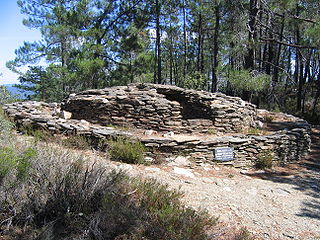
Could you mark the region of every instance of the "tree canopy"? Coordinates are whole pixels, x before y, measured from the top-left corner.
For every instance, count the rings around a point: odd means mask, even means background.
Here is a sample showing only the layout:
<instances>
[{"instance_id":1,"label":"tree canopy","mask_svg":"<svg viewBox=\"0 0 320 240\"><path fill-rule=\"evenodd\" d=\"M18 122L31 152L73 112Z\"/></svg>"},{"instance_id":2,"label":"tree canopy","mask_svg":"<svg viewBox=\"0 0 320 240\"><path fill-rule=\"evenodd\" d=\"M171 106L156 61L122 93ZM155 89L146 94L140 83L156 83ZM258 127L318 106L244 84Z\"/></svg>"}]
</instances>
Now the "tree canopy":
<instances>
[{"instance_id":1,"label":"tree canopy","mask_svg":"<svg viewBox=\"0 0 320 240\"><path fill-rule=\"evenodd\" d=\"M7 64L10 69L19 73L22 88L35 91L34 98L50 101L60 100L70 93L91 88L99 88L115 85L123 85L134 82L152 82L206 90L214 92L218 91L240 96L264 107L275 108L285 111L316 116L320 94L320 57L319 53L320 43L320 2L316 0L242 0L238 1L224 0L147 0L135 0L131 1L117 0L19 0L18 4L25 17L23 22L27 27L39 29L43 38L36 42L26 42L16 52L16 58ZM30 66L26 72L21 71L22 66Z\"/></svg>"}]
</instances>

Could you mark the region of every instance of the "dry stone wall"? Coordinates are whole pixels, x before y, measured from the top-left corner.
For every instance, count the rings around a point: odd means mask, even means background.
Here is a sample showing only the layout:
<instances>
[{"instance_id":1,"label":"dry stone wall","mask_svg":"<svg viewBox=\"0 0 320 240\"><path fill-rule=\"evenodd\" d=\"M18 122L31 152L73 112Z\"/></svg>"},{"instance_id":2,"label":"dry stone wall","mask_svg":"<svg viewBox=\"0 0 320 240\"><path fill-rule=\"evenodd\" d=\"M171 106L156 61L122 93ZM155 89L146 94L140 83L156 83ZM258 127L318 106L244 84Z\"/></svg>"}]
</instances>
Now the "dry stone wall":
<instances>
[{"instance_id":1,"label":"dry stone wall","mask_svg":"<svg viewBox=\"0 0 320 240\"><path fill-rule=\"evenodd\" d=\"M192 134L181 133L188 125L173 126L178 133L167 132L172 126L158 123L164 123L169 119L183 122L191 119L183 119L182 109L190 106L181 106L181 102L189 101L200 105L199 109L208 109L202 116L212 116L212 110L223 109L214 116L222 116L213 120L222 119L223 113L230 128L239 126L228 121L234 117L227 118L233 114L226 108L213 104L213 101L220 101L226 105L225 98L230 106L240 104L238 111L245 111L245 117L239 118L248 123L254 118L252 114L257 111L249 105L236 98L231 98L218 94L198 93L194 91L182 90L190 95L184 99L168 100L165 96L171 99L166 91L181 97L181 88L158 87L155 91L154 84L142 87L135 87L131 86L126 90L134 94L129 97L120 97L119 91L123 92L126 87L114 88L112 97L105 99L107 90L87 91L68 99L62 108L56 103L32 102L34 101L13 103L4 106L4 110L8 116L14 120L18 128L22 129L28 127L50 131L54 134L75 134L97 139L107 139L120 137L139 139L148 149L147 156L155 158L158 153L165 155L187 153L200 163L204 162L215 163L213 152L217 147L230 147L234 149L234 160L226 163L239 167L254 165L260 153L269 150L274 153L274 161L281 164L296 161L308 153L310 146L310 125L302 119L280 113L273 113L273 116L283 120L279 125L281 129L262 136L256 135L246 135L239 133L234 133L218 136L206 133L199 133L204 126L195 119L196 128L192 128ZM179 109L179 116L172 115L155 123L146 123L140 127L150 128L155 125L166 131L141 130L134 128L127 131L112 127L104 126L100 123L113 118L102 107L107 106L109 110L113 107L122 113L126 112L132 115L118 116L123 119L131 118L140 123L140 118L134 118L130 110L133 99L153 106L149 114L155 114L156 110L161 110L160 106L165 106L166 112L169 105L173 109ZM269 112L259 110L256 118L262 123L265 119L264 114ZM140 111L146 110L146 106L139 102ZM130 102L125 112L120 106L125 107L124 102ZM100 115L98 121L94 121L94 114ZM155 100L159 94L163 97L161 101ZM63 110L72 110L72 116ZM227 127L223 127L223 131L228 131ZM207 100L203 100L203 96L207 96ZM84 106L81 112L80 106ZM121 100L119 105L117 99ZM110 102L115 103L114 107ZM81 104L76 107L76 103ZM88 116L85 114L89 111ZM150 99L145 101L142 99Z\"/></svg>"},{"instance_id":2,"label":"dry stone wall","mask_svg":"<svg viewBox=\"0 0 320 240\"><path fill-rule=\"evenodd\" d=\"M202 91L189 90L173 86L152 84L139 84L134 85L115 87L98 90L89 90L71 96L62 103L62 109L72 113L72 119L84 119L93 123L98 123L102 125L113 125L132 126L144 129L152 129L162 131L173 131L177 133L206 132L210 129L223 132L237 132L239 129L248 128L255 124L256 110L255 106L236 97L230 97L220 93L214 94Z\"/></svg>"}]
</instances>

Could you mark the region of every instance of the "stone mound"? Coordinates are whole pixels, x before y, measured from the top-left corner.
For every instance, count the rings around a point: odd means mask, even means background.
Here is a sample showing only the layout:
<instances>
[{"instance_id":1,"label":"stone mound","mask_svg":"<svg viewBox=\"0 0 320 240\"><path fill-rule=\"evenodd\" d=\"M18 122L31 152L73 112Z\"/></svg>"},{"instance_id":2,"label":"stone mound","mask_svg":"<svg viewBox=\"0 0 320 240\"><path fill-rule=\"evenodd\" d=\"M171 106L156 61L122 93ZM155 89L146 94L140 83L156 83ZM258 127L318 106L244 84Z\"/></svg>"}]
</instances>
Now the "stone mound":
<instances>
[{"instance_id":1,"label":"stone mound","mask_svg":"<svg viewBox=\"0 0 320 240\"><path fill-rule=\"evenodd\" d=\"M145 129L150 129L162 131L172 131L176 133L207 132L211 129L216 131L225 132L237 132L241 129L252 127L255 123L256 113L256 108L255 106L236 97L230 97L220 93L211 93L202 91L190 90L168 85L146 84L113 87L99 90L89 90L72 95L62 103L61 108L66 111L71 112L73 119L84 119L90 122L102 125L116 125L127 126Z\"/></svg>"},{"instance_id":2,"label":"stone mound","mask_svg":"<svg viewBox=\"0 0 320 240\"><path fill-rule=\"evenodd\" d=\"M305 121L293 116L281 113L271 113L265 110L256 110L255 106L240 99L220 94L214 94L202 91L188 90L176 87L150 84L142 84L95 90L90 90L72 95L61 104L29 101L4 105L5 113L15 121L18 128L23 129L27 127L49 131L54 134L75 134L99 140L112 139L119 137L131 138L141 141L148 149L147 156L152 159L158 154L165 156L184 153L194 158L197 163L228 164L241 167L254 165L261 153L273 152L273 161L279 164L296 161L308 153L310 146L310 125ZM216 148L232 148L233 160L225 162L218 162L215 156ZM250 132L249 128L257 124L265 129ZM129 128L122 128L113 125L129 126Z\"/></svg>"}]
</instances>

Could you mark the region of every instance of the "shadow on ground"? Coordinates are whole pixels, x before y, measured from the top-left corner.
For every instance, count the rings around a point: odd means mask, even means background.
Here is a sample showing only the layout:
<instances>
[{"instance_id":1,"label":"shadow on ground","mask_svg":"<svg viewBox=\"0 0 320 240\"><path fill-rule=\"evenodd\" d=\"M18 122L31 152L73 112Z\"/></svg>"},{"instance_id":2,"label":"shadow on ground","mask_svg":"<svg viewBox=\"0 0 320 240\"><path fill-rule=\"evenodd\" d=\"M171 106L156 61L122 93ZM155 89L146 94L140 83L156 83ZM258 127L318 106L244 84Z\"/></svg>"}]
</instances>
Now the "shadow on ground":
<instances>
[{"instance_id":1,"label":"shadow on ground","mask_svg":"<svg viewBox=\"0 0 320 240\"><path fill-rule=\"evenodd\" d=\"M320 128L315 128L312 132L312 140L311 151L309 155L298 163L294 164L290 164L285 167L280 168L276 168L272 170L263 172L256 172L246 174L252 177L257 177L262 179L279 183L283 183L290 184L294 185L296 190L303 191L308 197L309 195L309 200L303 202L301 209L297 216L307 217L316 219L320 219Z\"/></svg>"}]
</instances>

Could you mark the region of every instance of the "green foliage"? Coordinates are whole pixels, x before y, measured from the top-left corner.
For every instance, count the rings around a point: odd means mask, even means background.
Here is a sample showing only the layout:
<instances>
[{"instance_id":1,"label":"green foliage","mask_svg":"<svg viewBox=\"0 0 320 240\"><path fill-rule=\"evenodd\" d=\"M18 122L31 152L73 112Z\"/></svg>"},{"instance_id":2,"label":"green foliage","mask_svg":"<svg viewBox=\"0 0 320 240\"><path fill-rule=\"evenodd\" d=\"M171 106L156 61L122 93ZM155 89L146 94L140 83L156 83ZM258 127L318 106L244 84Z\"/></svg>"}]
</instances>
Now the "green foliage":
<instances>
[{"instance_id":1,"label":"green foliage","mask_svg":"<svg viewBox=\"0 0 320 240\"><path fill-rule=\"evenodd\" d=\"M131 178L120 172L111 171L103 166L81 157L58 147L44 147L38 144L37 149L38 154L33 150L26 150L21 153L9 148L2 151L0 156L6 156L6 160L17 159L9 165L10 172L15 172L18 165L22 176L29 171L28 181L19 181L8 188L0 184L0 210L1 218L6 219L12 216L8 208L15 208L15 214L9 231L2 233L6 236L14 238L29 239L35 238L42 239L49 237L53 239L79 239L83 237L83 229L88 229L86 233L96 239L137 239L163 240L172 239L183 240L187 239L194 240L203 240L208 239L206 229L215 223L215 219L210 217L204 212L199 212L183 206L180 201L181 192L174 190L169 190L167 186L162 185L153 180L142 180ZM6 172L6 177L12 179L10 174ZM29 231L22 231L22 227L26 227ZM35 217L30 219L30 215Z\"/></svg>"},{"instance_id":2,"label":"green foliage","mask_svg":"<svg viewBox=\"0 0 320 240\"><path fill-rule=\"evenodd\" d=\"M2 181L6 175L8 175L10 171L12 171L16 166L17 162L17 158L15 152L12 150L14 149L8 148L7 147L5 148L0 149L0 186L2 182Z\"/></svg>"},{"instance_id":3,"label":"green foliage","mask_svg":"<svg viewBox=\"0 0 320 240\"><path fill-rule=\"evenodd\" d=\"M0 106L2 106L4 104L11 103L17 101L17 98L11 94L10 93L6 87L4 86L0 86Z\"/></svg>"},{"instance_id":4,"label":"green foliage","mask_svg":"<svg viewBox=\"0 0 320 240\"><path fill-rule=\"evenodd\" d=\"M28 176L29 170L31 166L31 159L34 159L36 156L37 158L38 152L33 148L29 147L21 154L18 157L16 166L17 172L17 178L20 180L26 179Z\"/></svg>"},{"instance_id":5,"label":"green foliage","mask_svg":"<svg viewBox=\"0 0 320 240\"><path fill-rule=\"evenodd\" d=\"M2 183L3 179L11 172L15 170L16 170L16 178L19 180L24 180L28 175L29 170L31 165L30 161L37 156L37 152L36 150L32 148L28 148L21 153L16 152L13 148L7 147L5 147L0 149L0 183Z\"/></svg>"},{"instance_id":6,"label":"green foliage","mask_svg":"<svg viewBox=\"0 0 320 240\"><path fill-rule=\"evenodd\" d=\"M207 79L206 79L205 75L200 73L201 72L196 72L187 76L183 83L182 87L192 89L198 90L202 90L205 88Z\"/></svg>"},{"instance_id":7,"label":"green foliage","mask_svg":"<svg viewBox=\"0 0 320 240\"><path fill-rule=\"evenodd\" d=\"M4 139L3 140L11 135L10 133L11 131L14 127L14 123L11 122L5 115L2 109L0 109L0 137Z\"/></svg>"},{"instance_id":8,"label":"green foliage","mask_svg":"<svg viewBox=\"0 0 320 240\"><path fill-rule=\"evenodd\" d=\"M211 135L215 135L217 133L216 130L211 128L212 129L208 129L207 133Z\"/></svg>"},{"instance_id":9,"label":"green foliage","mask_svg":"<svg viewBox=\"0 0 320 240\"><path fill-rule=\"evenodd\" d=\"M258 153L257 157L256 164L255 163L256 168L261 169L271 169L273 167L273 163L274 153L270 150L262 150L262 151Z\"/></svg>"},{"instance_id":10,"label":"green foliage","mask_svg":"<svg viewBox=\"0 0 320 240\"><path fill-rule=\"evenodd\" d=\"M267 123L271 123L274 119L274 117L269 115L268 115L264 117L264 121Z\"/></svg>"},{"instance_id":11,"label":"green foliage","mask_svg":"<svg viewBox=\"0 0 320 240\"><path fill-rule=\"evenodd\" d=\"M11 131L14 127L14 123L11 122L7 117L4 112L2 108L3 105L9 103L16 101L15 97L11 95L8 91L4 86L0 86L0 144L2 140L3 142L8 141L8 140L11 136Z\"/></svg>"},{"instance_id":12,"label":"green foliage","mask_svg":"<svg viewBox=\"0 0 320 240\"><path fill-rule=\"evenodd\" d=\"M34 129L33 126L29 125L22 127L21 130L23 133L29 136L33 136L34 138L34 143L36 144L40 142L50 142L53 140L53 136L49 131L45 130L38 129Z\"/></svg>"},{"instance_id":13,"label":"green foliage","mask_svg":"<svg viewBox=\"0 0 320 240\"><path fill-rule=\"evenodd\" d=\"M206 227L214 225L217 219L209 217L206 212L197 212L191 208L187 208L181 205L180 198L183 196L181 192L174 190L169 190L168 186L160 184L153 180L146 180L144 181L137 181L134 185L136 190L134 198L135 198L138 205L142 209L148 213L146 219L149 224L145 224L143 228L139 230L138 234L135 239L138 237L150 239L178 239L182 240L187 239L208 239L204 231L203 231ZM152 224L152 228L147 225ZM137 233L132 233L133 237Z\"/></svg>"},{"instance_id":14,"label":"green foliage","mask_svg":"<svg viewBox=\"0 0 320 240\"><path fill-rule=\"evenodd\" d=\"M93 144L93 142L89 139L83 136L76 135L72 135L62 140L62 145L66 147L71 148L83 150L89 150Z\"/></svg>"},{"instance_id":15,"label":"green foliage","mask_svg":"<svg viewBox=\"0 0 320 240\"><path fill-rule=\"evenodd\" d=\"M250 128L247 130L247 134L252 135L260 135L261 134L261 130L257 128Z\"/></svg>"},{"instance_id":16,"label":"green foliage","mask_svg":"<svg viewBox=\"0 0 320 240\"><path fill-rule=\"evenodd\" d=\"M269 88L270 82L270 76L266 74L258 73L253 73L249 71L245 70L238 70L240 71L232 70L234 71L230 71L228 80L233 88L239 91L240 91L261 92Z\"/></svg>"},{"instance_id":17,"label":"green foliage","mask_svg":"<svg viewBox=\"0 0 320 240\"><path fill-rule=\"evenodd\" d=\"M122 138L116 138L118 139L109 142L109 151L110 157L112 160L119 161L127 163L141 164L144 163L144 158L143 153L145 152L145 148L143 144L140 142L128 139Z\"/></svg>"}]
</instances>

